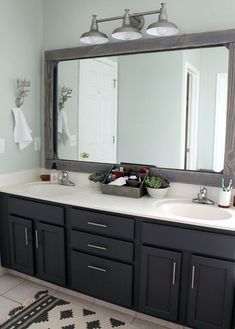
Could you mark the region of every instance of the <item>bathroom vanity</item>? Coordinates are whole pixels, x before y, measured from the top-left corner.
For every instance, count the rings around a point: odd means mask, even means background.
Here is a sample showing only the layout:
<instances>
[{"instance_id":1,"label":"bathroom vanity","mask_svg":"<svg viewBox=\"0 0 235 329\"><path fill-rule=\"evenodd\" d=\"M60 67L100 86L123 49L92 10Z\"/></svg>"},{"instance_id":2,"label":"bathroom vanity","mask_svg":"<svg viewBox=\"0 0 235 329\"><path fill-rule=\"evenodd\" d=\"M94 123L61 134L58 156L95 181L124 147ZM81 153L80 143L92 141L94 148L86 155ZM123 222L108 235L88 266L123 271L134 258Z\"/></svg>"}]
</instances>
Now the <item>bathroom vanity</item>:
<instances>
[{"instance_id":1,"label":"bathroom vanity","mask_svg":"<svg viewBox=\"0 0 235 329\"><path fill-rule=\"evenodd\" d=\"M231 329L233 325L235 274L235 218L234 210L229 211L230 219L202 220L189 220L162 216L155 201L147 196L139 200L104 195L88 186L82 188L73 195L68 193L68 187L61 187L66 192L37 198L37 193L32 193L31 184L25 186L7 187L1 194L1 210L0 233L2 265L7 268L13 269L79 292L91 296L143 313L176 323L195 328L206 329L222 328Z\"/></svg>"},{"instance_id":2,"label":"bathroom vanity","mask_svg":"<svg viewBox=\"0 0 235 329\"><path fill-rule=\"evenodd\" d=\"M89 173L94 170L108 171L112 164L122 162L158 166L151 170L173 182L211 186L219 186L221 177L235 180L235 132L235 30L228 30L170 37L49 51L45 52L45 167L51 169L54 162L58 169ZM104 195L90 187L86 186L68 187L30 185L18 186L1 189L0 228L1 259L3 266L41 279L133 310L196 329L233 329L235 324L234 296L235 280L235 210L227 210L228 218L221 218L216 207L206 218L201 209L197 213L203 218L192 218L197 215L192 208L186 217L169 213L147 196L138 200ZM108 75L108 66L115 73L103 91L110 91L109 96L97 89L99 78ZM65 90L71 92L64 108L59 106ZM195 90L190 105L186 106L191 87ZM222 118L217 117L215 109L222 107ZM113 98L116 102L107 104L105 100ZM60 129L65 123L65 131ZM189 89L190 80L193 84ZM203 80L209 77L211 81ZM100 70L101 63L104 71Z\"/></svg>"}]
</instances>

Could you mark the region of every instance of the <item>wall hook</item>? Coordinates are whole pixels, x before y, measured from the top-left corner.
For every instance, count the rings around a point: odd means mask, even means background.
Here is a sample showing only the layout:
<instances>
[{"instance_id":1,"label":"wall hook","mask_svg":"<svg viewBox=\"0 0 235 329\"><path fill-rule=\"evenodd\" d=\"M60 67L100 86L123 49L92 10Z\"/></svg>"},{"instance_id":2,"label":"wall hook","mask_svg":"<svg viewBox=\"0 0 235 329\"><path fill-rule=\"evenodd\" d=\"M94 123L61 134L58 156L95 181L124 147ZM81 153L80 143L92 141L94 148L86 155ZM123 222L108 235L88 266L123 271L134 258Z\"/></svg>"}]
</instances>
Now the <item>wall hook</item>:
<instances>
[{"instance_id":1,"label":"wall hook","mask_svg":"<svg viewBox=\"0 0 235 329\"><path fill-rule=\"evenodd\" d=\"M64 107L65 102L69 99L67 98L71 98L72 90L71 88L63 86L61 90L61 98L59 102L59 110L61 111Z\"/></svg>"},{"instance_id":2,"label":"wall hook","mask_svg":"<svg viewBox=\"0 0 235 329\"><path fill-rule=\"evenodd\" d=\"M21 107L22 106L24 102L24 98L28 96L28 93L31 91L27 88L29 88L31 84L31 82L26 80L27 79L21 80L23 79L17 79L17 96L15 100L15 104L17 108Z\"/></svg>"}]
</instances>

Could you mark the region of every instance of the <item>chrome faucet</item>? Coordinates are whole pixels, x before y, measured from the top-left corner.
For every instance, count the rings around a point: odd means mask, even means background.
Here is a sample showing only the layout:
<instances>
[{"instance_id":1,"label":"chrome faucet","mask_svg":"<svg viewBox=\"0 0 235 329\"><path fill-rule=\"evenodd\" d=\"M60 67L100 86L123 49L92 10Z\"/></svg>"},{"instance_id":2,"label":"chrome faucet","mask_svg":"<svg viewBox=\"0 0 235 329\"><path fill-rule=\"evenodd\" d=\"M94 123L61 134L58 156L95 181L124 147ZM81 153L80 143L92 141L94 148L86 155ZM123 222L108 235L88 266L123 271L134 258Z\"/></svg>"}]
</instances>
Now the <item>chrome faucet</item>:
<instances>
[{"instance_id":1,"label":"chrome faucet","mask_svg":"<svg viewBox=\"0 0 235 329\"><path fill-rule=\"evenodd\" d=\"M208 198L207 193L207 188L205 187L200 187L200 190L198 194L197 193L197 198L195 198L191 201L194 203L198 203L205 204L214 205L215 203L214 201Z\"/></svg>"},{"instance_id":2,"label":"chrome faucet","mask_svg":"<svg viewBox=\"0 0 235 329\"><path fill-rule=\"evenodd\" d=\"M69 176L68 172L64 171L61 171L59 175L59 183L60 185L71 186L75 186L75 182L74 184L73 182L69 180Z\"/></svg>"}]
</instances>

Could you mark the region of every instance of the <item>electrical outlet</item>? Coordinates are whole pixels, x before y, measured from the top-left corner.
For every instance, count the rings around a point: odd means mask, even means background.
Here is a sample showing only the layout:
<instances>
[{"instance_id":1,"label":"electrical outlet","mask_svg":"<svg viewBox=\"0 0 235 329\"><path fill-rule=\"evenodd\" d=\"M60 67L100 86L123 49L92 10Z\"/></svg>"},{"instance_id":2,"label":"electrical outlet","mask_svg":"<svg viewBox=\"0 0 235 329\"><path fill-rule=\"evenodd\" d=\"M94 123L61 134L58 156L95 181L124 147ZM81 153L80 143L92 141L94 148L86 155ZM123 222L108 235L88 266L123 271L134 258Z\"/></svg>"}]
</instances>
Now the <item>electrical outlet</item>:
<instances>
[{"instance_id":1,"label":"electrical outlet","mask_svg":"<svg viewBox=\"0 0 235 329\"><path fill-rule=\"evenodd\" d=\"M77 146L77 135L70 135L70 147L74 147Z\"/></svg>"},{"instance_id":2,"label":"electrical outlet","mask_svg":"<svg viewBox=\"0 0 235 329\"><path fill-rule=\"evenodd\" d=\"M6 153L5 152L5 139L1 138L0 141L0 154Z\"/></svg>"},{"instance_id":3,"label":"electrical outlet","mask_svg":"<svg viewBox=\"0 0 235 329\"><path fill-rule=\"evenodd\" d=\"M34 140L34 149L35 151L39 151L41 148L41 137L35 137Z\"/></svg>"}]
</instances>

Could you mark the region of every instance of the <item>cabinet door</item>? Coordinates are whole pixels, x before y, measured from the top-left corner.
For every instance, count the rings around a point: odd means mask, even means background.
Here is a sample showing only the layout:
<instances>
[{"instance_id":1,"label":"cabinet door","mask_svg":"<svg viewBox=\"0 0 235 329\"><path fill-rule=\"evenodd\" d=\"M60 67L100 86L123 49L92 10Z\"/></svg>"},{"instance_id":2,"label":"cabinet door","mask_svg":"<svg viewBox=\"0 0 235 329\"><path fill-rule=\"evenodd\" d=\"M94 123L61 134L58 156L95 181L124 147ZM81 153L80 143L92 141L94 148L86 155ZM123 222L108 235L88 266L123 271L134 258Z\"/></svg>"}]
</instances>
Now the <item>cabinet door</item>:
<instances>
[{"instance_id":1,"label":"cabinet door","mask_svg":"<svg viewBox=\"0 0 235 329\"><path fill-rule=\"evenodd\" d=\"M11 267L14 269L24 273L34 275L34 255L33 250L32 227L32 222L33 221L14 216L9 216L9 233L10 245Z\"/></svg>"},{"instance_id":2,"label":"cabinet door","mask_svg":"<svg viewBox=\"0 0 235 329\"><path fill-rule=\"evenodd\" d=\"M140 311L162 318L169 320L176 321L178 314L179 285L180 279L181 257L180 253L152 248L143 246L141 254L141 268L140 291Z\"/></svg>"},{"instance_id":3,"label":"cabinet door","mask_svg":"<svg viewBox=\"0 0 235 329\"><path fill-rule=\"evenodd\" d=\"M231 329L231 322L233 305L235 270L235 264L231 262L196 256L192 256L192 275L190 285L188 308L188 325L191 327L205 329Z\"/></svg>"},{"instance_id":4,"label":"cabinet door","mask_svg":"<svg viewBox=\"0 0 235 329\"><path fill-rule=\"evenodd\" d=\"M35 236L36 242L37 266L38 276L43 279L60 285L65 285L65 243L64 228L46 224L38 222L36 226Z\"/></svg>"}]
</instances>

